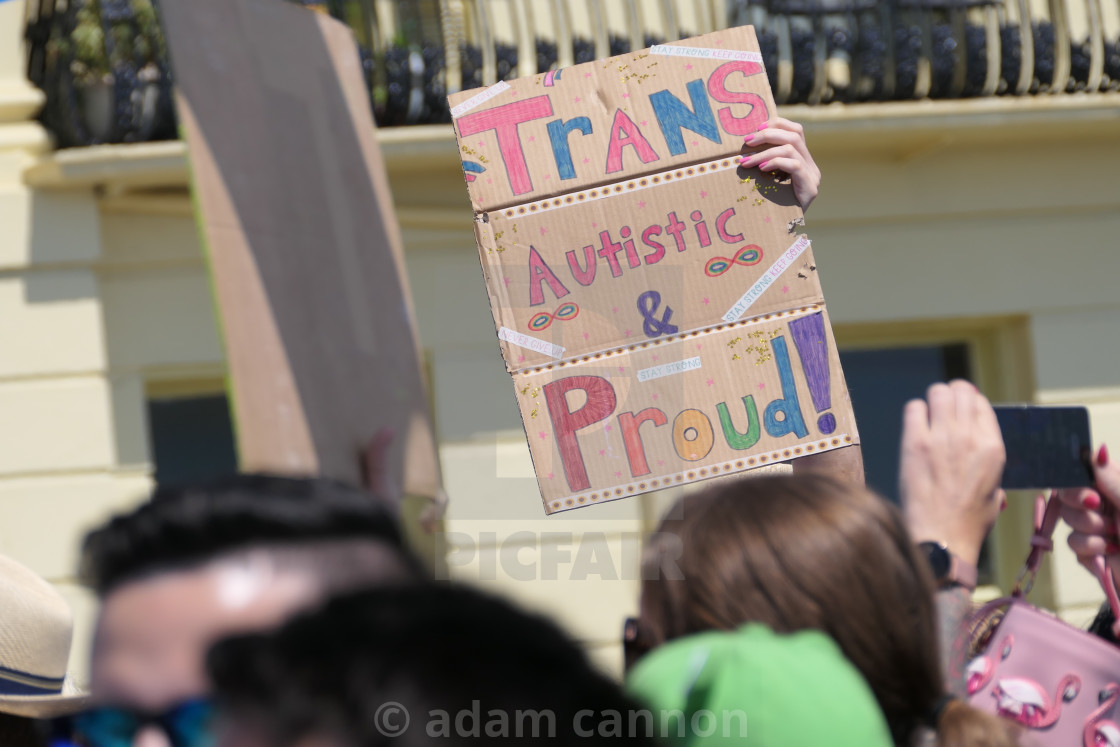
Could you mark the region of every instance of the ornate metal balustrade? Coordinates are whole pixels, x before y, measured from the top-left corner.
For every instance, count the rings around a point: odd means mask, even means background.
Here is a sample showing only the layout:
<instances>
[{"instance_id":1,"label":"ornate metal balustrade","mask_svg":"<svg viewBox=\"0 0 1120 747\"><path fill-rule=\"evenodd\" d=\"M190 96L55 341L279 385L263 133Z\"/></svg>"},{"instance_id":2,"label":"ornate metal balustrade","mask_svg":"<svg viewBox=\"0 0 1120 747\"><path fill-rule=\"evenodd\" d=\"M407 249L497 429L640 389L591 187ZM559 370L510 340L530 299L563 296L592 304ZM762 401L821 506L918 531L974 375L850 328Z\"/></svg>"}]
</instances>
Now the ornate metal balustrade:
<instances>
[{"instance_id":1,"label":"ornate metal balustrade","mask_svg":"<svg viewBox=\"0 0 1120 747\"><path fill-rule=\"evenodd\" d=\"M378 122L384 126L450 121L444 98L448 92L545 71L733 25L752 24L757 29L770 81L780 104L1039 95L1120 90L1120 0L303 0L302 4L344 20L355 32ZM28 0L28 75L48 96L42 119L64 146L174 138L176 133L170 94L172 78L153 0Z\"/></svg>"}]
</instances>

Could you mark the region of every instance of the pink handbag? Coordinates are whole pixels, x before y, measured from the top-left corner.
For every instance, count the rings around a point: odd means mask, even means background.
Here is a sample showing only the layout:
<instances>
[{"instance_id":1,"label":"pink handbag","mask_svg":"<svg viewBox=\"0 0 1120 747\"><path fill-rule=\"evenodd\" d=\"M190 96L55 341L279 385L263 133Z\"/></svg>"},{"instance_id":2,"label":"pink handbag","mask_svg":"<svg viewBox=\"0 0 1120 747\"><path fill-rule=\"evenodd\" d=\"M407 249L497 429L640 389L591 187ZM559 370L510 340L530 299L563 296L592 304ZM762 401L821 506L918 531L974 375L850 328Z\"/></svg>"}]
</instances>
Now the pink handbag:
<instances>
[{"instance_id":1,"label":"pink handbag","mask_svg":"<svg viewBox=\"0 0 1120 747\"><path fill-rule=\"evenodd\" d=\"M1025 728L1031 742L1056 747L1120 747L1120 648L1031 605L1021 597L1029 591L1044 553L1053 549L1052 537L1060 512L1057 498L1047 501L1039 495L1035 510L1035 531L1031 540L1032 549L1011 596L997 599L981 608L971 620L973 651L980 651L965 669L971 706L1013 720ZM1097 572L1114 614L1114 633L1120 629L1120 606L1112 576L1103 559L1098 557Z\"/></svg>"}]
</instances>

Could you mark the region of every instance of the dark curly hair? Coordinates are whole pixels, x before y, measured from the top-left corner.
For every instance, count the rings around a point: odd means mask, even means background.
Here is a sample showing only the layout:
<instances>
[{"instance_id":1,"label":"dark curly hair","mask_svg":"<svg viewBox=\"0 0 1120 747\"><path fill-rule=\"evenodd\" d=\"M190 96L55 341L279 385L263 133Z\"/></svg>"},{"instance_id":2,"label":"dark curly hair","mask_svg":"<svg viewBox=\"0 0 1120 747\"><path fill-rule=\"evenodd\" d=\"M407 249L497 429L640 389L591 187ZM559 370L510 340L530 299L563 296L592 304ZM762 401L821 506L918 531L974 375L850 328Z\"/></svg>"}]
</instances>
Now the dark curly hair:
<instances>
[{"instance_id":1,"label":"dark curly hair","mask_svg":"<svg viewBox=\"0 0 1120 747\"><path fill-rule=\"evenodd\" d=\"M83 545L81 575L83 582L102 596L124 582L152 574L203 565L220 556L261 546L288 547L343 540L371 540L399 555L403 567L410 573L420 574L420 565L406 549L400 527L390 509L363 491L340 482L319 478L298 478L259 474L238 474L210 482L157 490L148 501L131 512L114 516L106 525L87 534Z\"/></svg>"},{"instance_id":2,"label":"dark curly hair","mask_svg":"<svg viewBox=\"0 0 1120 747\"><path fill-rule=\"evenodd\" d=\"M487 737L531 742L535 736L550 744L584 744L599 730L603 714L619 714L623 724L641 708L592 665L581 649L555 623L472 589L440 584L373 589L335 599L320 609L293 619L278 631L227 639L212 647L207 665L219 704L236 726L248 727L275 745L291 745L310 735L331 738L348 747L362 747L476 743ZM412 722L404 733L389 737L378 715L382 706L403 708L388 725L401 724L406 712ZM656 744L643 733L618 735L628 743ZM464 733L470 719L456 720L466 712L477 713L477 734ZM499 716L507 720L500 733L491 732Z\"/></svg>"}]
</instances>

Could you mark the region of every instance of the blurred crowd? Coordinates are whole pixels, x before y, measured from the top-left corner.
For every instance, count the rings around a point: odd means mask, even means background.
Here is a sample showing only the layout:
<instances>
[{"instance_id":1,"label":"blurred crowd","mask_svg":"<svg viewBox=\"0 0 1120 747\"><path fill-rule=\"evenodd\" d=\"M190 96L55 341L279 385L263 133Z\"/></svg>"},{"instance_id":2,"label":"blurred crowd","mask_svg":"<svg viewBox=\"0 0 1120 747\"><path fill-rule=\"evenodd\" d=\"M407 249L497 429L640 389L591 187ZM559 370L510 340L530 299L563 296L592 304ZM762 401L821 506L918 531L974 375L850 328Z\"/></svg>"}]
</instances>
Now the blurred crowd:
<instances>
[{"instance_id":1,"label":"blurred crowd","mask_svg":"<svg viewBox=\"0 0 1120 747\"><path fill-rule=\"evenodd\" d=\"M0 743L6 747L357 747L487 739L626 740L647 743L798 745L1009 745L1029 743L1019 723L969 706L963 644L981 545L1007 500L999 486L1005 453L993 409L971 383L937 384L904 411L900 508L855 483L816 469L722 481L683 498L669 510L642 556L641 613L622 630L628 675L623 686L603 674L555 623L468 587L436 580L407 546L391 504L361 489L322 479L240 475L209 484L157 491L145 504L91 532L83 543L81 577L101 602L92 654L90 692L80 691L65 677L71 631L68 607L50 585L10 559L0 559ZM1074 531L1069 542L1090 569L1099 557L1115 559L1109 507L1120 505L1120 473L1103 448L1094 462L1099 490L1064 491L1055 497ZM949 552L951 569L933 567L925 541Z\"/></svg>"}]
</instances>

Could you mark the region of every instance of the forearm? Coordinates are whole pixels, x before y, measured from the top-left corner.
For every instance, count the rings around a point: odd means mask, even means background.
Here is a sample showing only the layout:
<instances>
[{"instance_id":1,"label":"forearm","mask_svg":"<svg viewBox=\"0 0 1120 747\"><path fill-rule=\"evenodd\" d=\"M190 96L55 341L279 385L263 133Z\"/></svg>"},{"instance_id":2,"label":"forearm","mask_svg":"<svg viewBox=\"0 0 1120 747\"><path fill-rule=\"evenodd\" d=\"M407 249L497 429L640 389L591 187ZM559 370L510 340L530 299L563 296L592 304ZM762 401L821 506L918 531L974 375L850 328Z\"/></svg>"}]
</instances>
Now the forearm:
<instances>
[{"instance_id":1,"label":"forearm","mask_svg":"<svg viewBox=\"0 0 1120 747\"><path fill-rule=\"evenodd\" d=\"M954 585L938 591L935 598L936 603L941 657L946 692L965 699L968 695L965 671L968 661L969 637L966 624L972 612L971 592L966 588Z\"/></svg>"}]
</instances>

